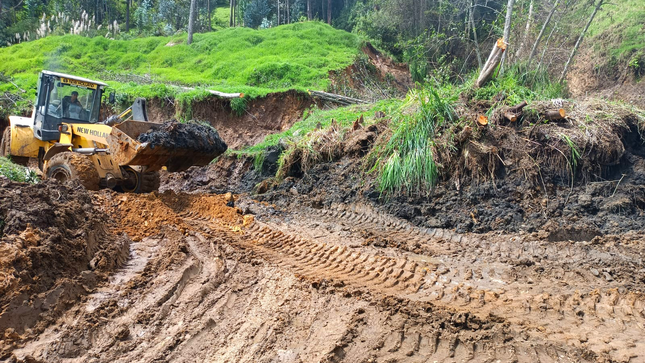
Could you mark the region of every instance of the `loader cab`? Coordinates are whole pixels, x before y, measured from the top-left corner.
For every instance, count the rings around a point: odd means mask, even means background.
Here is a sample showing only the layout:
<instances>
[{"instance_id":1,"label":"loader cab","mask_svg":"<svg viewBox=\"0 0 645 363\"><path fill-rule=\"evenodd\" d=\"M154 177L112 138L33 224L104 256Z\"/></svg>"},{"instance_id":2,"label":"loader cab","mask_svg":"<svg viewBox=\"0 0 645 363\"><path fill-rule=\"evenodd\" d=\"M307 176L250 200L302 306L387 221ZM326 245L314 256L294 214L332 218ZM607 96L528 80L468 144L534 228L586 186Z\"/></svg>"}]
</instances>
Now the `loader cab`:
<instances>
[{"instance_id":1,"label":"loader cab","mask_svg":"<svg viewBox=\"0 0 645 363\"><path fill-rule=\"evenodd\" d=\"M36 106L34 110L34 136L43 141L50 141L59 140L60 134L58 127L63 123L97 123L99 119L101 100L106 84L104 83L61 73L42 71L39 76L37 92Z\"/></svg>"}]
</instances>

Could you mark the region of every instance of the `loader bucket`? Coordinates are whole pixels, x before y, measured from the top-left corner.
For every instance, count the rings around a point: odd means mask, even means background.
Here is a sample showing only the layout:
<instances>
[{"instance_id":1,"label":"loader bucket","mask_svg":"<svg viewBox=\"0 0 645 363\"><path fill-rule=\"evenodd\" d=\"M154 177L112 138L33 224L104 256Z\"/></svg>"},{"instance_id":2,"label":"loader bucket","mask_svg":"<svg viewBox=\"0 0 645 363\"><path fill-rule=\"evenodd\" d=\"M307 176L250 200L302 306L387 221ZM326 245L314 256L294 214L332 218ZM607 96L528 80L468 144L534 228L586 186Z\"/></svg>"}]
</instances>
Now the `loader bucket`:
<instances>
[{"instance_id":1,"label":"loader bucket","mask_svg":"<svg viewBox=\"0 0 645 363\"><path fill-rule=\"evenodd\" d=\"M111 134L110 151L114 159L120 165L136 165L147 166L147 170L154 171L166 166L168 170L172 172L185 170L192 166L203 166L208 164L215 158L223 153L227 149L226 145L219 137L216 131L205 126L194 124L183 124L172 122L161 124L139 121L127 121L113 127Z\"/></svg>"}]
</instances>

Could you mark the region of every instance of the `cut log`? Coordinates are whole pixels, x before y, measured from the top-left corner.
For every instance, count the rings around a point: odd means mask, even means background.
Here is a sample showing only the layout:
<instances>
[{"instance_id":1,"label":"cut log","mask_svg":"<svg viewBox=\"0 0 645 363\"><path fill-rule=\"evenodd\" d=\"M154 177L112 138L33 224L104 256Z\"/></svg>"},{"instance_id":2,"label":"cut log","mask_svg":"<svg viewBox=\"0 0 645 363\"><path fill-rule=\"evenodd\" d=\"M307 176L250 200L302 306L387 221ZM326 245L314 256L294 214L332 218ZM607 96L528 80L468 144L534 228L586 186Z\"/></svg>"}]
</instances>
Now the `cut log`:
<instances>
[{"instance_id":1,"label":"cut log","mask_svg":"<svg viewBox=\"0 0 645 363\"><path fill-rule=\"evenodd\" d=\"M550 110L546 111L545 116L546 119L550 121L560 120L565 118L566 114L565 110L561 108L562 109L554 110Z\"/></svg>"},{"instance_id":2,"label":"cut log","mask_svg":"<svg viewBox=\"0 0 645 363\"><path fill-rule=\"evenodd\" d=\"M221 98L231 99L232 98L243 98L245 94L241 93L225 93L217 91L205 89L207 90L204 90L212 94ZM195 90L195 88L187 87L179 87L179 88L190 91Z\"/></svg>"},{"instance_id":3,"label":"cut log","mask_svg":"<svg viewBox=\"0 0 645 363\"><path fill-rule=\"evenodd\" d=\"M504 40L504 38L499 38L495 44L487 61L482 69L478 78L475 84L475 88L481 87L491 79L494 72L501 60L503 54L506 49L507 45Z\"/></svg>"},{"instance_id":4,"label":"cut log","mask_svg":"<svg viewBox=\"0 0 645 363\"><path fill-rule=\"evenodd\" d=\"M522 101L521 103L508 109L504 114L504 117L511 122L516 122L519 117L522 113L522 109L526 106L528 105L527 101Z\"/></svg>"},{"instance_id":5,"label":"cut log","mask_svg":"<svg viewBox=\"0 0 645 363\"><path fill-rule=\"evenodd\" d=\"M311 96L345 105L356 104L366 104L369 102L366 101L350 97L319 91L308 90L308 92Z\"/></svg>"},{"instance_id":6,"label":"cut log","mask_svg":"<svg viewBox=\"0 0 645 363\"><path fill-rule=\"evenodd\" d=\"M510 111L508 111L504 113L504 117L511 122L513 122L517 121L519 115L515 113L514 113L509 110Z\"/></svg>"}]
</instances>

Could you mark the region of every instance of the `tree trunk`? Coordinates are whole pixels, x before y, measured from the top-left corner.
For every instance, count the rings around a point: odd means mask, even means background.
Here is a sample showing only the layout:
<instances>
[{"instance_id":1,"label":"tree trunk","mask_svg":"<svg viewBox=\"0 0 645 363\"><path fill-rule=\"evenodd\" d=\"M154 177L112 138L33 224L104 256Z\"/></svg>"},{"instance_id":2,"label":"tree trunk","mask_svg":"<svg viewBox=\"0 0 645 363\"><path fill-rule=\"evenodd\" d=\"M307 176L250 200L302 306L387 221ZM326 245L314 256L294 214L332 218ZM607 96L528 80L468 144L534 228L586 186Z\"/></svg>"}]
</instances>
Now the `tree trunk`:
<instances>
[{"instance_id":1,"label":"tree trunk","mask_svg":"<svg viewBox=\"0 0 645 363\"><path fill-rule=\"evenodd\" d=\"M475 49L477 57L478 63L478 69L482 69L482 64L481 51L479 45L474 19L474 8L476 4L476 2L475 1L471 1L471 5L469 13L469 16L470 26L472 30L475 44Z\"/></svg>"},{"instance_id":2,"label":"tree trunk","mask_svg":"<svg viewBox=\"0 0 645 363\"><path fill-rule=\"evenodd\" d=\"M192 43L193 37L195 18L197 8L196 1L198 0L191 0L188 29L188 35L187 44L189 45Z\"/></svg>"},{"instance_id":3,"label":"tree trunk","mask_svg":"<svg viewBox=\"0 0 645 363\"><path fill-rule=\"evenodd\" d=\"M528 16L524 34L523 35L522 40L515 54L515 61L517 61L520 57L527 39L531 25L532 21L533 10L534 2L535 1L531 0L530 3Z\"/></svg>"},{"instance_id":4,"label":"tree trunk","mask_svg":"<svg viewBox=\"0 0 645 363\"><path fill-rule=\"evenodd\" d=\"M229 27L233 27L234 25L234 0L229 0L229 8L230 6L229 15Z\"/></svg>"},{"instance_id":5,"label":"tree trunk","mask_svg":"<svg viewBox=\"0 0 645 363\"><path fill-rule=\"evenodd\" d=\"M508 44L510 37L511 24L512 14L514 3L515 0L508 0L507 7L504 30L503 40ZM504 67L504 62L506 54L505 52L502 52L502 57L500 63L500 69L499 73L500 77L503 73Z\"/></svg>"},{"instance_id":6,"label":"tree trunk","mask_svg":"<svg viewBox=\"0 0 645 363\"><path fill-rule=\"evenodd\" d=\"M596 14L602 5L605 0L599 0L597 5L594 10L586 25L573 48L569 58L565 64L564 68L560 77L559 82L562 82L566 76L569 66L573 58L589 27Z\"/></svg>"},{"instance_id":7,"label":"tree trunk","mask_svg":"<svg viewBox=\"0 0 645 363\"><path fill-rule=\"evenodd\" d=\"M554 25L546 40L544 48L540 58L540 60L537 67L536 68L536 72L537 74L540 70L542 63L543 60L548 49L548 45L550 41L551 37L556 29L557 29L557 22L556 25Z\"/></svg>"},{"instance_id":8,"label":"tree trunk","mask_svg":"<svg viewBox=\"0 0 645 363\"><path fill-rule=\"evenodd\" d=\"M312 21L312 15L311 0L307 0L307 14L308 20Z\"/></svg>"},{"instance_id":9,"label":"tree trunk","mask_svg":"<svg viewBox=\"0 0 645 363\"><path fill-rule=\"evenodd\" d=\"M130 26L130 1L132 0L126 0L126 33L129 32Z\"/></svg>"},{"instance_id":10,"label":"tree trunk","mask_svg":"<svg viewBox=\"0 0 645 363\"><path fill-rule=\"evenodd\" d=\"M288 24L292 23L291 22L290 15L291 17L290 10L290 0L286 0L286 23Z\"/></svg>"},{"instance_id":11,"label":"tree trunk","mask_svg":"<svg viewBox=\"0 0 645 363\"><path fill-rule=\"evenodd\" d=\"M490 80L496 68L500 63L503 54L506 48L506 44L503 38L499 38L495 44L488 59L483 68L475 84L475 88L481 87Z\"/></svg>"},{"instance_id":12,"label":"tree trunk","mask_svg":"<svg viewBox=\"0 0 645 363\"><path fill-rule=\"evenodd\" d=\"M549 14L542 27L540 32L533 45L530 55L529 55L527 68L531 66L532 59L535 54L536 48L542 37L546 28L548 25L552 17L555 12L559 2L559 0L556 0Z\"/></svg>"},{"instance_id":13,"label":"tree trunk","mask_svg":"<svg viewBox=\"0 0 645 363\"><path fill-rule=\"evenodd\" d=\"M212 31L212 23L211 19L212 19L211 11L210 0L207 0L207 6L208 20L207 25L208 23L208 30L209 32Z\"/></svg>"},{"instance_id":14,"label":"tree trunk","mask_svg":"<svg viewBox=\"0 0 645 363\"><path fill-rule=\"evenodd\" d=\"M332 0L328 0L327 3L327 22L330 26L332 23L331 24L332 19Z\"/></svg>"}]
</instances>

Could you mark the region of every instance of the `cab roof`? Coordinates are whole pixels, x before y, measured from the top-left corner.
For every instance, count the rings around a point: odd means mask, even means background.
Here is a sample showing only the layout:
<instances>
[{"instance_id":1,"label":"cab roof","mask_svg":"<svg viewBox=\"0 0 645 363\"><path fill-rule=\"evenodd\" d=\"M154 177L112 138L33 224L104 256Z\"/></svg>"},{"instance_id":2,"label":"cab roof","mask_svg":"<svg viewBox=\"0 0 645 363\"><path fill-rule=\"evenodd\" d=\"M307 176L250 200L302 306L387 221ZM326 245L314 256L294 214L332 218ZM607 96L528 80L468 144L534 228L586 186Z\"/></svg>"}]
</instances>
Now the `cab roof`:
<instances>
[{"instance_id":1,"label":"cab roof","mask_svg":"<svg viewBox=\"0 0 645 363\"><path fill-rule=\"evenodd\" d=\"M102 82L89 79L72 75L61 73L44 70L41 72L44 74L67 78L85 82L96 84L100 86L108 86L107 84Z\"/></svg>"}]
</instances>

